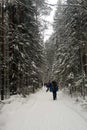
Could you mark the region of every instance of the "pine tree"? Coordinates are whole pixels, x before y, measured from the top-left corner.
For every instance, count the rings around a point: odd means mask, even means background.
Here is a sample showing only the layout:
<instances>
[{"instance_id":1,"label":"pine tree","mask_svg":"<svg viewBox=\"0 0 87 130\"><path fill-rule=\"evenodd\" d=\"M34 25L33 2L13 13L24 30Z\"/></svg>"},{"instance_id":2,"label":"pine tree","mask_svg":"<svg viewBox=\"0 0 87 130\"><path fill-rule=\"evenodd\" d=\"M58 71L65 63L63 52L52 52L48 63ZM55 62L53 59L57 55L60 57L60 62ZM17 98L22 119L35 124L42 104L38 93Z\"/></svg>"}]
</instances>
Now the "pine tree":
<instances>
[{"instance_id":1,"label":"pine tree","mask_svg":"<svg viewBox=\"0 0 87 130\"><path fill-rule=\"evenodd\" d=\"M58 81L61 86L68 86L70 83L71 85L70 89L74 90L79 89L77 90L82 92L80 93L84 93L85 89L85 80L86 70L86 43L85 45L86 39L86 1L84 1L86 0L78 2L80 1L67 0L67 1L66 5L60 6L61 5L62 5L61 1L59 0L57 8L54 19L54 38L56 42L55 46L56 50L56 52L53 69L55 79L58 80ZM77 87L77 82L80 82L80 85L78 86ZM84 27L85 25L85 29ZM74 85L74 89L73 87ZM71 93L71 90L70 91Z\"/></svg>"},{"instance_id":2,"label":"pine tree","mask_svg":"<svg viewBox=\"0 0 87 130\"><path fill-rule=\"evenodd\" d=\"M5 40L8 44L7 43L3 49L1 45L0 48L2 53L0 53L2 58L0 61L1 68L0 72L3 70L1 78L2 83L0 89L1 87L3 88L3 92L2 96L4 96L4 87L6 87L6 92L8 88L9 90L10 88L10 94L14 94L18 93L18 92L23 94L23 96L26 96L31 88L34 93L34 89L38 88L40 84L41 82L42 84L42 76L43 72L41 66L42 68L43 58L43 43L41 37L39 22L40 22L39 19L40 13L37 11L42 8L45 7L43 4L44 1L38 1L37 4L37 8L35 4L36 1L26 0L16 0L18 1L12 0L14 1L5 1L7 2L5 8L6 13L5 13L7 17L5 18L6 20L6 28L8 28L7 32L5 29L6 34L4 36ZM4 53L7 54L6 58L4 56L2 50L4 50ZM4 58L5 58L5 66L4 65L4 63L2 62ZM42 6L40 8L40 2ZM6 66L7 67L3 69L4 66L5 67ZM2 30L1 33L0 35L2 35ZM3 73L5 77L3 77ZM7 84L9 85L6 86L6 83ZM6 71L6 73L3 72ZM8 50L8 54L7 52Z\"/></svg>"}]
</instances>

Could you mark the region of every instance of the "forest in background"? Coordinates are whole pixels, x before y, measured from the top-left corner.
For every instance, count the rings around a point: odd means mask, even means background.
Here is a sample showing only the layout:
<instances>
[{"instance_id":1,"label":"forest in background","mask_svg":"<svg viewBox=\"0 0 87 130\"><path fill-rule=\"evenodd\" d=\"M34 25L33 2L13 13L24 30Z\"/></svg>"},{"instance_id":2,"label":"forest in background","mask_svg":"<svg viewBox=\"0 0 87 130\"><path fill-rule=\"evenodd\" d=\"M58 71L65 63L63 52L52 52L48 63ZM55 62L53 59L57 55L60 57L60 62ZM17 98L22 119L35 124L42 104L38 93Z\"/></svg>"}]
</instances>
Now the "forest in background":
<instances>
[{"instance_id":1,"label":"forest in background","mask_svg":"<svg viewBox=\"0 0 87 130\"><path fill-rule=\"evenodd\" d=\"M41 86L43 74L42 66L44 63L43 47L43 43L42 34L45 22L44 21L41 17L41 16L46 15L49 13L50 8L46 5L44 0L1 0L0 3L0 85L1 99L3 100L4 98L14 94L20 93L24 96L30 92L30 91L34 92L37 88Z\"/></svg>"},{"instance_id":2,"label":"forest in background","mask_svg":"<svg viewBox=\"0 0 87 130\"><path fill-rule=\"evenodd\" d=\"M46 43L46 47L47 65L47 71L48 79L56 79L58 82L60 87L62 88L67 87L70 91L71 96L73 92L80 92L80 94L85 98L86 93L87 95L87 1L85 0L67 0L63 5L61 0L58 0L58 1L54 18L54 22L53 25L54 31L52 35Z\"/></svg>"},{"instance_id":3,"label":"forest in background","mask_svg":"<svg viewBox=\"0 0 87 130\"><path fill-rule=\"evenodd\" d=\"M64 3L61 2L61 0L58 0L56 7L56 10L54 18L53 28L54 30L52 35L46 42L44 47L44 38L43 40L44 29L47 28L46 20L41 17L45 15L49 15L52 5L48 4L45 0L0 0L0 87L1 101L5 98L9 97L9 95L17 94L18 93L23 95L24 97L31 92L34 92L37 88L41 87L42 83L53 79L57 80L60 87L62 88L66 87L69 88L71 94L74 92L80 92L84 99L87 92L87 0L68 0Z\"/></svg>"}]
</instances>

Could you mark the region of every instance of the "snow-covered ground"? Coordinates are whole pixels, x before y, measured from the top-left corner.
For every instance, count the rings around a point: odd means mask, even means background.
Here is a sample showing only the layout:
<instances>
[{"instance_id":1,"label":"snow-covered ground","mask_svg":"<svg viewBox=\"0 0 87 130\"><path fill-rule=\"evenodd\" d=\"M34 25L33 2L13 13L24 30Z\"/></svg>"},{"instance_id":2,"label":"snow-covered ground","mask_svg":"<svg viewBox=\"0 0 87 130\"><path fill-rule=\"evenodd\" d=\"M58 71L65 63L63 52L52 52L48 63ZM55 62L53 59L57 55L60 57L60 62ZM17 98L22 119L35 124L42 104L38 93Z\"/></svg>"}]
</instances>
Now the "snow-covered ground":
<instances>
[{"instance_id":1,"label":"snow-covered ground","mask_svg":"<svg viewBox=\"0 0 87 130\"><path fill-rule=\"evenodd\" d=\"M71 98L65 94L61 91L58 92L57 100L53 101L52 97L52 93L48 92L46 94L45 88L44 88L38 92L34 93L36 94L31 94L29 97L25 98L23 98L17 95L18 96L14 96L4 102L3 108L1 108L0 113L0 130L87 130L87 108L80 106L82 105L78 102L74 102L76 101L72 98ZM87 103L84 105L87 107Z\"/></svg>"}]
</instances>

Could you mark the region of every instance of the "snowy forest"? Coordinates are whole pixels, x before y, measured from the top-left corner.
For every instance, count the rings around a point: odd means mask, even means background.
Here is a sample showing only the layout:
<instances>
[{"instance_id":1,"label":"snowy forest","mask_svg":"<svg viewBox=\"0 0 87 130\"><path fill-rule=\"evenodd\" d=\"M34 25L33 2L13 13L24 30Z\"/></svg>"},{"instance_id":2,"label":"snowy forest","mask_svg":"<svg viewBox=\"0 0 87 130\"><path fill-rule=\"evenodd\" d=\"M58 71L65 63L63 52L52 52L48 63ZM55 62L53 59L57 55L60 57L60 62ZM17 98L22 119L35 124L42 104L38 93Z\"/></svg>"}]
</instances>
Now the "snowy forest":
<instances>
[{"instance_id":1,"label":"snowy forest","mask_svg":"<svg viewBox=\"0 0 87 130\"><path fill-rule=\"evenodd\" d=\"M0 130L87 130L87 0L0 0Z\"/></svg>"},{"instance_id":2,"label":"snowy forest","mask_svg":"<svg viewBox=\"0 0 87 130\"><path fill-rule=\"evenodd\" d=\"M44 64L43 57L44 57L43 52L43 42L42 38L41 31L43 28L40 22L41 16L42 15L46 13L47 7L44 3L44 1L36 0L5 0L1 0L0 7L0 44L0 72L1 74L0 79L0 83L1 99L4 100L4 94L7 98L10 94L14 95L12 94L22 93L24 96L30 92L28 91L33 91L39 87L40 87L40 83L42 83L42 77L43 73L42 68L42 64Z\"/></svg>"},{"instance_id":3,"label":"snowy forest","mask_svg":"<svg viewBox=\"0 0 87 130\"><path fill-rule=\"evenodd\" d=\"M47 82L54 79L58 82L60 88L68 88L71 94L77 92L79 92L84 98L87 93L87 36L87 0L67 0L63 3L62 0L58 0L56 5L47 4L47 0L0 0L0 90L1 100L3 100L11 95L17 94L21 94L25 97L31 92L35 93L35 90L42 87L43 83ZM47 21L42 17L49 15L52 9L52 6L55 6L56 9L54 17L53 28L53 32L49 39L44 42L44 31L47 27Z\"/></svg>"},{"instance_id":4,"label":"snowy forest","mask_svg":"<svg viewBox=\"0 0 87 130\"><path fill-rule=\"evenodd\" d=\"M51 76L50 78L53 79L53 78L57 80L59 84L60 87L66 87L70 90L70 94L72 94L74 92L80 92L80 94L85 98L86 93L87 95L87 1L85 0L67 0L67 2L63 4L62 4L61 0L58 0L57 6L54 18L54 23L53 25L54 31L52 35L46 43L46 50L48 73L48 77Z\"/></svg>"}]
</instances>

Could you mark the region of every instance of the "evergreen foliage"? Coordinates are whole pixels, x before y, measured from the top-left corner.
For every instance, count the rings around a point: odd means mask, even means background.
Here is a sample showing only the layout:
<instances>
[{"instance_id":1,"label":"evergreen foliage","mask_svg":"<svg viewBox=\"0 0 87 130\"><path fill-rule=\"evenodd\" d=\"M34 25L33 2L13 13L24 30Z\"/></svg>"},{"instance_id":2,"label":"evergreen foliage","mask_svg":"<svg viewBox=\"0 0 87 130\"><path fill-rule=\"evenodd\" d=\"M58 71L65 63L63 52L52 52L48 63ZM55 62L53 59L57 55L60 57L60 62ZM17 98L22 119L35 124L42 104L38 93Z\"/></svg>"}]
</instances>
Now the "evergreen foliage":
<instances>
[{"instance_id":1,"label":"evergreen foliage","mask_svg":"<svg viewBox=\"0 0 87 130\"><path fill-rule=\"evenodd\" d=\"M60 0L59 0L57 4L57 8L55 13L54 22L54 38L56 42L54 50L55 49L56 52L54 57L54 63L52 63L54 69L53 70L54 75L55 79L59 82L60 86L64 87L66 86L75 91L76 89L81 92L82 95L84 95L86 91L86 87L85 87L87 76L86 78L87 72L87 61L86 63L87 55L87 47L86 43L87 39L87 21L86 23L87 17L87 4L86 0L81 0L80 2L75 0L67 0L67 2L63 4L62 4ZM79 81L79 85L78 83Z\"/></svg>"},{"instance_id":2,"label":"evergreen foliage","mask_svg":"<svg viewBox=\"0 0 87 130\"><path fill-rule=\"evenodd\" d=\"M40 27L39 22L40 24L39 18L40 14L40 10L44 10L45 7L44 2L43 0L18 0L8 1L8 0L2 5L1 6L3 9L5 4L5 11L3 12L4 16L2 20L7 19L6 23L4 23L8 29L8 30L7 34L5 38L7 37L7 41L5 41L8 45L8 52L5 52L7 51L3 49L7 47L4 44L3 38L2 40L2 45L4 45L4 47L2 49L1 45L0 48L2 52L1 54L6 53L8 54L8 71L6 74L8 77L8 79L7 78L2 76L3 79L0 80L4 83L1 83L1 87L3 90L4 93L4 87L5 89L9 88L10 94L22 93L24 97L25 96L30 92L32 88L33 93L37 88L41 87L42 79L43 72L41 68L42 68L43 60L43 42L41 38ZM3 54L2 56L4 60L0 59L1 65L2 65L1 68L6 61L6 60ZM3 69L3 73L1 69L0 71L3 74L1 75L5 75L5 70L5 69ZM8 85L6 86L4 81L5 79L7 83L7 80L9 80Z\"/></svg>"}]
</instances>

